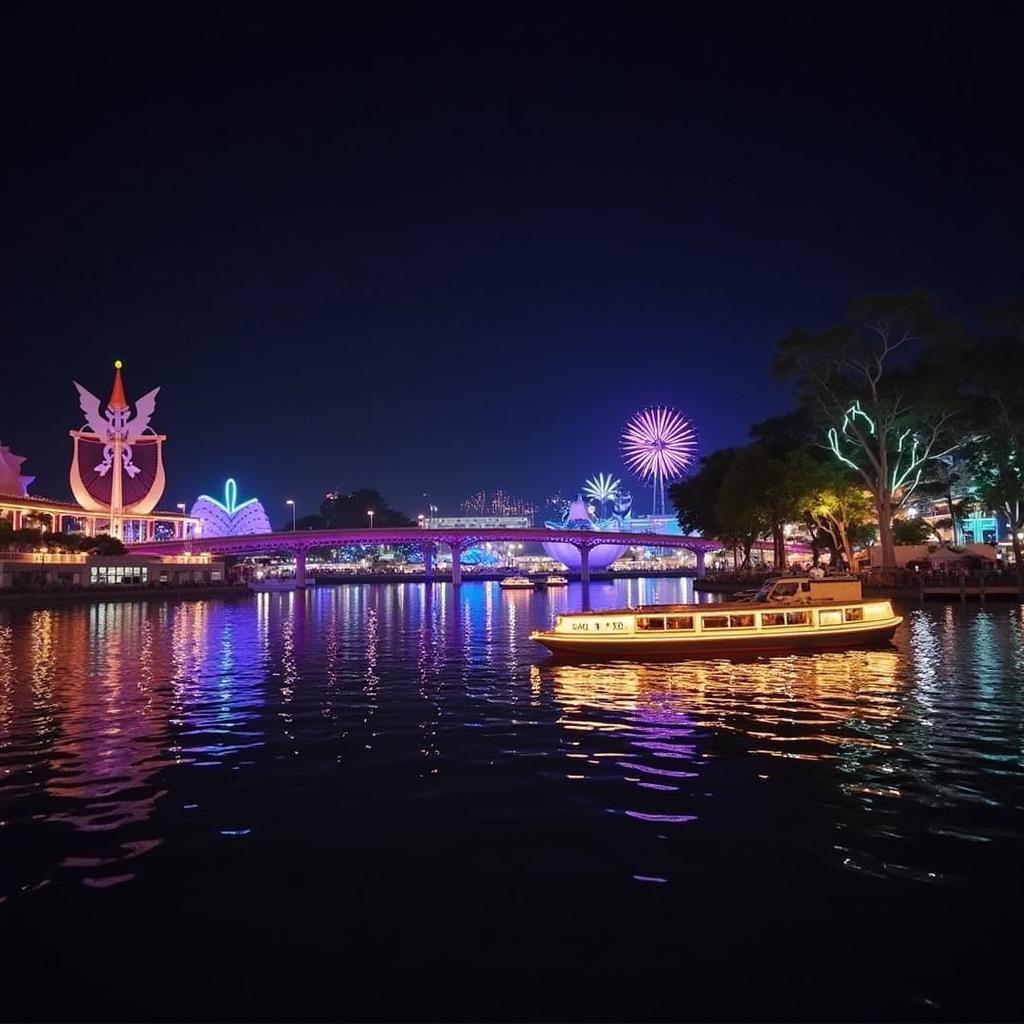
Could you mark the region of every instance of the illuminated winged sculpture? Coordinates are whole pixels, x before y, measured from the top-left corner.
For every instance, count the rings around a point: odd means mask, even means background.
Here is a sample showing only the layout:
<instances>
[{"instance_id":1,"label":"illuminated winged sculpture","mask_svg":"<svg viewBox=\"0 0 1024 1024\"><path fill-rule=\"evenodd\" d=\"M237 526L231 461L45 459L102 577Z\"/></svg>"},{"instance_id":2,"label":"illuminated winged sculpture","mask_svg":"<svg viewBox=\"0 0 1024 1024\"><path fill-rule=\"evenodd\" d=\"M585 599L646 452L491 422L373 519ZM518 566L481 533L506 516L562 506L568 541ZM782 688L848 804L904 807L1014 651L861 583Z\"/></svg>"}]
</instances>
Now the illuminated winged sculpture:
<instances>
[{"instance_id":1,"label":"illuminated winged sculpture","mask_svg":"<svg viewBox=\"0 0 1024 1024\"><path fill-rule=\"evenodd\" d=\"M110 443L104 445L103 460L95 469L103 477L111 470L113 456L113 442L116 436L122 440L121 455L125 471L134 478L141 470L132 463L132 446L148 427L154 411L159 387L146 394L136 402L136 415L126 418L130 409L124 400L122 388L120 396L121 404L116 401L117 385L104 415L100 414L100 399L76 382L73 382L79 393L81 410L85 413L87 424L92 432L100 437L106 437Z\"/></svg>"},{"instance_id":2,"label":"illuminated winged sculpture","mask_svg":"<svg viewBox=\"0 0 1024 1024\"><path fill-rule=\"evenodd\" d=\"M119 537L122 517L131 513L146 514L154 509L164 490L165 482L162 454L163 435L156 434L150 425L155 410L158 387L136 401L134 416L125 395L121 374L121 362L117 360L112 391L105 410L101 412L101 400L75 381L80 405L86 421L82 429L69 431L75 445L69 481L78 504L89 511L110 513L111 534Z\"/></svg>"}]
</instances>

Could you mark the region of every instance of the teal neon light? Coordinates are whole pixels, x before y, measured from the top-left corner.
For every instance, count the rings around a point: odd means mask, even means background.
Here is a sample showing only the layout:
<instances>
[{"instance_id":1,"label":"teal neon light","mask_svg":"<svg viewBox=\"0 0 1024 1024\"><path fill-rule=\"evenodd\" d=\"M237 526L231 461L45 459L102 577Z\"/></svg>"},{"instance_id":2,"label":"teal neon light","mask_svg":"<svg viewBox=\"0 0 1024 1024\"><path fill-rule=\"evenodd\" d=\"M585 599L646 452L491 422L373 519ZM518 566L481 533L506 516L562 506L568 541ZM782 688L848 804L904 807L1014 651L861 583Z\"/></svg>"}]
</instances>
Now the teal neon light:
<instances>
[{"instance_id":1,"label":"teal neon light","mask_svg":"<svg viewBox=\"0 0 1024 1024\"><path fill-rule=\"evenodd\" d=\"M204 494L199 496L199 500L207 500L222 510L228 515L232 515L239 510L258 500L254 498L236 505L237 493L237 488L236 481L232 478L227 478L225 485L225 500L223 503L216 499Z\"/></svg>"},{"instance_id":2,"label":"teal neon light","mask_svg":"<svg viewBox=\"0 0 1024 1024\"><path fill-rule=\"evenodd\" d=\"M866 421L869 432L873 437L876 433L876 424L861 407L858 399L848 408L844 414L841 430L843 438L850 441L849 428L858 417ZM834 427L830 427L827 433L830 448L836 457L842 462L855 470L860 471L861 467L844 455L840 448L840 432Z\"/></svg>"}]
</instances>

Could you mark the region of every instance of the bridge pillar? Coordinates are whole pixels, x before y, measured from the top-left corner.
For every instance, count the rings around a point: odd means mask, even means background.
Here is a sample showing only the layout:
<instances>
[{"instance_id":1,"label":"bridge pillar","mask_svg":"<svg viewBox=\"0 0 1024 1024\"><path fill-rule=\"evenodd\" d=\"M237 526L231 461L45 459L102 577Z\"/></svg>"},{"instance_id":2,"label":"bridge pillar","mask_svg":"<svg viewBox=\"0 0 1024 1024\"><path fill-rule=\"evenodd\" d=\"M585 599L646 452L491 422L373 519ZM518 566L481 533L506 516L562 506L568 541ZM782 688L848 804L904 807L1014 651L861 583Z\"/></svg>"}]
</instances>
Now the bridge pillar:
<instances>
[{"instance_id":1,"label":"bridge pillar","mask_svg":"<svg viewBox=\"0 0 1024 1024\"><path fill-rule=\"evenodd\" d=\"M577 545L580 555L580 567L581 581L584 585L589 584L590 578L589 558L590 550L589 546L583 545Z\"/></svg>"},{"instance_id":2,"label":"bridge pillar","mask_svg":"<svg viewBox=\"0 0 1024 1024\"><path fill-rule=\"evenodd\" d=\"M433 579L434 569L434 547L433 543L424 543L421 547L424 565L425 576L429 579Z\"/></svg>"},{"instance_id":3,"label":"bridge pillar","mask_svg":"<svg viewBox=\"0 0 1024 1024\"><path fill-rule=\"evenodd\" d=\"M695 552L696 562L696 576L699 580L705 577L705 560L706 552L702 549Z\"/></svg>"},{"instance_id":4,"label":"bridge pillar","mask_svg":"<svg viewBox=\"0 0 1024 1024\"><path fill-rule=\"evenodd\" d=\"M295 562L296 588L306 588L306 554L304 549L295 550Z\"/></svg>"},{"instance_id":5,"label":"bridge pillar","mask_svg":"<svg viewBox=\"0 0 1024 1024\"><path fill-rule=\"evenodd\" d=\"M452 582L453 586L460 586L462 581L461 578L461 554L463 549L462 545L455 543L450 543L452 555Z\"/></svg>"}]
</instances>

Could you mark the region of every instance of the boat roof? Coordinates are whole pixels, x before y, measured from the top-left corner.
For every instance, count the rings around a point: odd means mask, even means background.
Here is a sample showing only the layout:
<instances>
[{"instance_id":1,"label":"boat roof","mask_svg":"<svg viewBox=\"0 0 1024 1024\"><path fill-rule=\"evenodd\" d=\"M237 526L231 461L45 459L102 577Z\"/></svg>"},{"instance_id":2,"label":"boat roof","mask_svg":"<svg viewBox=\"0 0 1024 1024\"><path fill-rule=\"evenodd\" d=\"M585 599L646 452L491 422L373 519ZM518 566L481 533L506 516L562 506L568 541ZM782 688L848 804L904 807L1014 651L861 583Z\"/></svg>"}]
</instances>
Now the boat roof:
<instances>
[{"instance_id":1,"label":"boat roof","mask_svg":"<svg viewBox=\"0 0 1024 1024\"><path fill-rule=\"evenodd\" d=\"M860 604L870 604L871 600L863 598L833 599L795 603L775 603L727 602L698 604L652 605L613 609L572 612L559 612L559 616L586 617L630 615L692 614L696 613L711 614L722 612L795 610L817 607L830 607Z\"/></svg>"}]
</instances>

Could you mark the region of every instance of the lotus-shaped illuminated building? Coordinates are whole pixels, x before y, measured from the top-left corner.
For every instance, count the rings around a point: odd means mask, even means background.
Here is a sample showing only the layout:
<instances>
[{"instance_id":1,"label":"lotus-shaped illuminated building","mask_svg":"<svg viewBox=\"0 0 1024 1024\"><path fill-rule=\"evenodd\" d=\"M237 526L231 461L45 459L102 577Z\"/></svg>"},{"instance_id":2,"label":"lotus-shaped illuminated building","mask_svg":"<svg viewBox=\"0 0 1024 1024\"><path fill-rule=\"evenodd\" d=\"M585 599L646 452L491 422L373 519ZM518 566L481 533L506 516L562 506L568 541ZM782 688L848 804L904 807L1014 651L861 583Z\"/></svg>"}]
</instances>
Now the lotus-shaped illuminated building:
<instances>
[{"instance_id":1,"label":"lotus-shaped illuminated building","mask_svg":"<svg viewBox=\"0 0 1024 1024\"><path fill-rule=\"evenodd\" d=\"M225 499L223 503L207 495L201 495L192 507L191 515L202 521L202 537L236 536L240 535L270 533L272 528L262 504L255 498L237 504L237 486L234 479L230 478L225 483Z\"/></svg>"},{"instance_id":2,"label":"lotus-shaped illuminated building","mask_svg":"<svg viewBox=\"0 0 1024 1024\"><path fill-rule=\"evenodd\" d=\"M596 522L591 518L586 505L580 495L571 504L562 522L550 521L544 525L556 529L588 530L619 529L616 519ZM574 544L558 542L543 542L543 548L549 557L562 563L571 570L580 570L580 551ZM627 550L625 546L613 544L599 544L590 549L589 566L591 571L606 569Z\"/></svg>"}]
</instances>

